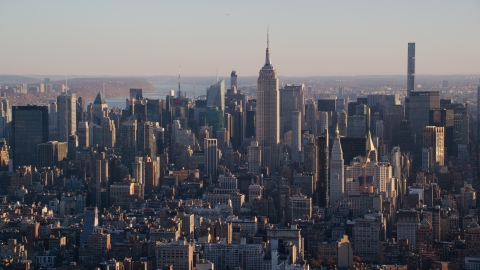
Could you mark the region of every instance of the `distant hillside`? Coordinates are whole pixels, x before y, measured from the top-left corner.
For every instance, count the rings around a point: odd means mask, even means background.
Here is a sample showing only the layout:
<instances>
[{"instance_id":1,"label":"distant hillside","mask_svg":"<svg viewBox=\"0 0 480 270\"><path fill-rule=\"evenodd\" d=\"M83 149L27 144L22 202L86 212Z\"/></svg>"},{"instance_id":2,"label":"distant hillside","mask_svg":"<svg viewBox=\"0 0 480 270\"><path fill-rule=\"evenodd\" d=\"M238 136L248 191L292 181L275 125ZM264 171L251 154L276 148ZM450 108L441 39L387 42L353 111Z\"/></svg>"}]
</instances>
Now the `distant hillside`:
<instances>
[{"instance_id":1,"label":"distant hillside","mask_svg":"<svg viewBox=\"0 0 480 270\"><path fill-rule=\"evenodd\" d=\"M21 84L26 83L28 84L33 83L37 83L41 82L40 80L33 78L17 75L0 75L0 84Z\"/></svg>"}]
</instances>

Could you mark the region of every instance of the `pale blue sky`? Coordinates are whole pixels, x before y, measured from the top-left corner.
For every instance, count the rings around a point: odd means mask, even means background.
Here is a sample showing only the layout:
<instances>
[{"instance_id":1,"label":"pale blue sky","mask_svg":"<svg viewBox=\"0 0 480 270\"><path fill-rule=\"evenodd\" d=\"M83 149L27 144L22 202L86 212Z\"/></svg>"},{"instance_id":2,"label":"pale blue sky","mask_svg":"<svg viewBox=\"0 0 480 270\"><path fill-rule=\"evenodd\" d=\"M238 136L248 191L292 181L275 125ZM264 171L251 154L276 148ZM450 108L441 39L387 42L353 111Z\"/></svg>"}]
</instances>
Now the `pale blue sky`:
<instances>
[{"instance_id":1,"label":"pale blue sky","mask_svg":"<svg viewBox=\"0 0 480 270\"><path fill-rule=\"evenodd\" d=\"M320 0L300 1L185 1L48 1L0 1L0 74L60 74L83 75L175 75L180 61L183 76L214 76L218 65L220 75L227 76L231 70L237 70L239 76L256 75L263 64L266 44L266 28L270 28L270 44L273 64L281 76L406 74L407 42L416 42L416 74L480 74L480 0L446 1L324 1Z\"/></svg>"}]
</instances>

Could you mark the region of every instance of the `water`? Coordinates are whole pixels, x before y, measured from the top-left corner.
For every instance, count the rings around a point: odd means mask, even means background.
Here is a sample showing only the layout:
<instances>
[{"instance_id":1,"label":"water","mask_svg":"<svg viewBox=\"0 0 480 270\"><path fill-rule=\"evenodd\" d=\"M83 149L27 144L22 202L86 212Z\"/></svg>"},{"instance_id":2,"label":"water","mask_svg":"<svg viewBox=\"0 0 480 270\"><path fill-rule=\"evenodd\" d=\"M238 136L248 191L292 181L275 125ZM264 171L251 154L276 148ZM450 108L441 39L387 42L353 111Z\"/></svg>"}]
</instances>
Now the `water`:
<instances>
[{"instance_id":1,"label":"water","mask_svg":"<svg viewBox=\"0 0 480 270\"><path fill-rule=\"evenodd\" d=\"M157 89L153 92L147 93L143 93L143 98L158 99L165 99L172 89L175 90L175 95L177 95L178 83L174 82L161 82L149 81ZM126 100L129 96L120 97L108 98L105 99L108 105L108 109L112 109L113 107L126 108ZM182 83L181 86L183 96L186 92L188 97L194 97L194 87L193 83ZM211 85L201 84L195 84L195 96L206 95L206 89ZM93 100L85 102L87 104L93 103Z\"/></svg>"}]
</instances>

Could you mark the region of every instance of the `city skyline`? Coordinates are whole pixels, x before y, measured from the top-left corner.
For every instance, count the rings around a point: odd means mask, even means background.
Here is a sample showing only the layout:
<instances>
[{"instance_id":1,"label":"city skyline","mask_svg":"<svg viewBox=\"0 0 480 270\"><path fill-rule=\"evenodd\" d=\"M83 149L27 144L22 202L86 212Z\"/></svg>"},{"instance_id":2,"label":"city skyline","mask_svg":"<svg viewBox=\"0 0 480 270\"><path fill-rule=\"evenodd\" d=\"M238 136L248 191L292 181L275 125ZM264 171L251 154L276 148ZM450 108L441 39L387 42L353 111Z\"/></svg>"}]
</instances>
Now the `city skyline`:
<instances>
[{"instance_id":1,"label":"city skyline","mask_svg":"<svg viewBox=\"0 0 480 270\"><path fill-rule=\"evenodd\" d=\"M262 53L258 48L264 46L266 28L270 28L271 47L281 76L309 76L402 75L406 72L405 44L415 41L417 48L416 74L442 75L447 74L477 74L476 64L480 59L480 54L476 53L475 45L479 44L479 38L469 31L470 27L480 20L474 13L480 9L479 2L469 1L459 5L444 1L432 1L392 3L379 3L374 1L339 3L303 3L277 2L275 6L264 3L237 3L211 2L215 8L195 2L182 5L171 3L132 4L128 2L108 2L92 4L81 2L67 4L59 1L49 1L40 3L31 3L27 6L14 2L0 2L0 23L5 26L0 31L1 35L10 38L0 53L3 64L0 68L0 74L71 74L91 76L130 76L174 75L180 61L183 76L214 76L218 64L219 74L227 74L233 69L243 76L256 76Z\"/></svg>"}]
</instances>

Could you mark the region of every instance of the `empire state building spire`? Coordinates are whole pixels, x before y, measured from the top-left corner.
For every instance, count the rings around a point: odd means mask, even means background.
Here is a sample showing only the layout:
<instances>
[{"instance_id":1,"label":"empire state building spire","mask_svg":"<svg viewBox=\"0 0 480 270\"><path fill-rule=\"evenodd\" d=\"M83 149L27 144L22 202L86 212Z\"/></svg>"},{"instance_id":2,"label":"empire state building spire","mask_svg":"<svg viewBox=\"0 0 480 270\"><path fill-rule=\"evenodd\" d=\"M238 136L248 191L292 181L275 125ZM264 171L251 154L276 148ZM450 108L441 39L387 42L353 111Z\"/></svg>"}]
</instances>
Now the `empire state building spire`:
<instances>
[{"instance_id":1,"label":"empire state building spire","mask_svg":"<svg viewBox=\"0 0 480 270\"><path fill-rule=\"evenodd\" d=\"M267 43L266 54L266 58L265 65L267 66L271 66L270 54L269 43L269 36L268 27L267 30Z\"/></svg>"}]
</instances>

